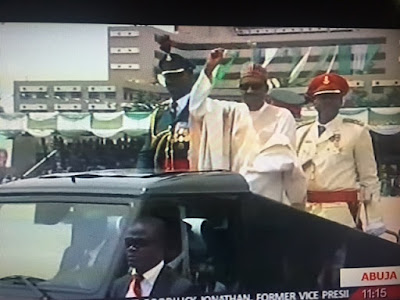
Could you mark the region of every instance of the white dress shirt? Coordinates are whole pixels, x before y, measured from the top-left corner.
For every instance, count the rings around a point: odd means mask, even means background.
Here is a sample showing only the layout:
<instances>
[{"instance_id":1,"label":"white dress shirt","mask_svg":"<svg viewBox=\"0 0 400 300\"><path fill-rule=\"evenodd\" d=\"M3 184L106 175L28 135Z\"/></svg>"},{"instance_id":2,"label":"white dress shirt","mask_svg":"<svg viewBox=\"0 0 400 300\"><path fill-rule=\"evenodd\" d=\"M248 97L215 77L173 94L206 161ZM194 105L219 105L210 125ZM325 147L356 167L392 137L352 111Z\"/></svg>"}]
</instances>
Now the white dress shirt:
<instances>
[{"instance_id":1,"label":"white dress shirt","mask_svg":"<svg viewBox=\"0 0 400 300\"><path fill-rule=\"evenodd\" d=\"M176 99L177 107L177 116L181 113L186 106L189 100L190 96L190 94L188 94L184 96L177 100ZM168 100L172 105L172 99Z\"/></svg>"},{"instance_id":2,"label":"white dress shirt","mask_svg":"<svg viewBox=\"0 0 400 300\"><path fill-rule=\"evenodd\" d=\"M159 264L154 267L143 274L144 279L142 280L141 285L142 297L148 297L150 294L159 275L161 271L164 266L164 261L162 260ZM137 297L131 287L132 285L132 281L129 286L128 293L127 291L126 298L128 298ZM135 274L135 270L133 270L132 274Z\"/></svg>"},{"instance_id":3,"label":"white dress shirt","mask_svg":"<svg viewBox=\"0 0 400 300\"><path fill-rule=\"evenodd\" d=\"M177 106L177 110L176 112L178 116L183 110L186 106L190 98L190 93L182 97L177 100L176 99ZM164 105L169 105L170 107L171 113L172 111L172 105L173 101L172 98L169 98L169 99L162 102L161 104ZM196 100L195 98L194 100Z\"/></svg>"}]
</instances>

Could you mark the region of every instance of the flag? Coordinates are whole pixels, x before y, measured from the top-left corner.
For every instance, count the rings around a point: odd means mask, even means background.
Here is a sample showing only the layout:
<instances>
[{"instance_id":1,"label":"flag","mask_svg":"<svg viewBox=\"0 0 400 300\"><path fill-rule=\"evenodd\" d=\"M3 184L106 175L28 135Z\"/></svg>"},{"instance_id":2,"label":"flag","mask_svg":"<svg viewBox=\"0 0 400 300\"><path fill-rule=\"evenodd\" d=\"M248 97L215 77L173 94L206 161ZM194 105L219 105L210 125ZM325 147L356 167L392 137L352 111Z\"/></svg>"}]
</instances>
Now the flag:
<instances>
[{"instance_id":1,"label":"flag","mask_svg":"<svg viewBox=\"0 0 400 300\"><path fill-rule=\"evenodd\" d=\"M352 64L353 74L360 74L364 71L368 46L366 45L353 45L352 48L353 56L354 56Z\"/></svg>"},{"instance_id":2,"label":"flag","mask_svg":"<svg viewBox=\"0 0 400 300\"><path fill-rule=\"evenodd\" d=\"M219 66L217 70L214 78L213 83L215 85L224 79L225 75L228 73L232 66L234 62L239 56L239 51L230 51L229 53L230 59L226 64L222 65Z\"/></svg>"},{"instance_id":3,"label":"flag","mask_svg":"<svg viewBox=\"0 0 400 300\"><path fill-rule=\"evenodd\" d=\"M351 69L351 46L345 45L339 47L338 57L339 67L339 72L337 72L341 75L350 75L352 74Z\"/></svg>"},{"instance_id":4,"label":"flag","mask_svg":"<svg viewBox=\"0 0 400 300\"><path fill-rule=\"evenodd\" d=\"M322 47L322 51L320 56L320 60L317 62L309 73L309 75L305 78L295 83L301 85L307 84L313 77L314 77L322 70L326 69L325 65L326 65L328 58L332 53L333 56L334 48L332 47Z\"/></svg>"},{"instance_id":5,"label":"flag","mask_svg":"<svg viewBox=\"0 0 400 300\"><path fill-rule=\"evenodd\" d=\"M262 65L265 69L267 66L272 60L275 56L278 50L278 48L269 48L265 49L265 54L264 63L263 61Z\"/></svg>"},{"instance_id":6,"label":"flag","mask_svg":"<svg viewBox=\"0 0 400 300\"><path fill-rule=\"evenodd\" d=\"M252 58L252 62L255 64L262 64L262 49L258 48L254 48L253 51Z\"/></svg>"},{"instance_id":7,"label":"flag","mask_svg":"<svg viewBox=\"0 0 400 300\"><path fill-rule=\"evenodd\" d=\"M289 84L293 83L293 81L297 79L299 75L304 68L310 55L312 48L313 47L308 47L308 49L304 56L301 59L293 69L289 77Z\"/></svg>"},{"instance_id":8,"label":"flag","mask_svg":"<svg viewBox=\"0 0 400 300\"><path fill-rule=\"evenodd\" d=\"M372 68L374 64L373 59L378 52L380 47L380 45L368 45L367 50L365 61L364 70L363 68L363 73L368 74Z\"/></svg>"},{"instance_id":9,"label":"flag","mask_svg":"<svg viewBox=\"0 0 400 300\"><path fill-rule=\"evenodd\" d=\"M339 48L338 44L335 48L335 51L333 56L332 57L331 61L327 70L326 72L328 75L331 71L335 62L339 49Z\"/></svg>"}]
</instances>

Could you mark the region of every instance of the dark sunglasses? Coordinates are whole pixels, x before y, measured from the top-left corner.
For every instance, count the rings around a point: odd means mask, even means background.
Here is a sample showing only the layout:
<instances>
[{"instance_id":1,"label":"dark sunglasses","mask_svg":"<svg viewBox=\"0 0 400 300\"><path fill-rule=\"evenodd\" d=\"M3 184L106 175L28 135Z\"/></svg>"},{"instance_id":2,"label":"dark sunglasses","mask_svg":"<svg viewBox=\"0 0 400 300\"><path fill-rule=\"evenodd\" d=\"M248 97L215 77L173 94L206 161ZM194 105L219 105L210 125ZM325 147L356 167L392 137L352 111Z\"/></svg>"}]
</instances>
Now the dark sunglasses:
<instances>
[{"instance_id":1,"label":"dark sunglasses","mask_svg":"<svg viewBox=\"0 0 400 300\"><path fill-rule=\"evenodd\" d=\"M128 237L124 239L125 243L125 247L128 248L132 247L138 249L136 248L140 248L148 246L150 243L149 241L145 239L137 238Z\"/></svg>"},{"instance_id":2,"label":"dark sunglasses","mask_svg":"<svg viewBox=\"0 0 400 300\"><path fill-rule=\"evenodd\" d=\"M239 89L243 91L246 91L251 87L252 90L258 90L262 89L265 85L262 83L254 83L250 84L248 83L244 83L246 84L241 84L239 85Z\"/></svg>"}]
</instances>

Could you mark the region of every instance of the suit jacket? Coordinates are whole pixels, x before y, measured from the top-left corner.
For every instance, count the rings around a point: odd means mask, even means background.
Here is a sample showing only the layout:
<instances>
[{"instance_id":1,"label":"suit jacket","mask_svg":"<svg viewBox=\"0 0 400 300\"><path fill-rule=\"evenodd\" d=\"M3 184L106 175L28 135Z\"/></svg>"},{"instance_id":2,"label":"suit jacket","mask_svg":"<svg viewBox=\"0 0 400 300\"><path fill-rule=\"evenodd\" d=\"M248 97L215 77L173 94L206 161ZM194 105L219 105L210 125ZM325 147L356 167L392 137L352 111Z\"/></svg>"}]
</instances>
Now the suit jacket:
<instances>
[{"instance_id":1,"label":"suit jacket","mask_svg":"<svg viewBox=\"0 0 400 300\"><path fill-rule=\"evenodd\" d=\"M196 291L194 287L189 280L180 276L168 266L164 266L156 280L152 290L149 296L155 297L176 296L195 295ZM112 286L110 293L110 298L125 298L129 288L132 278L130 274L124 276L115 280Z\"/></svg>"},{"instance_id":2,"label":"suit jacket","mask_svg":"<svg viewBox=\"0 0 400 300\"><path fill-rule=\"evenodd\" d=\"M96 274L105 274L109 271L107 269L109 266L114 253L115 245L114 241L107 240L95 256L91 264L84 255L84 249L77 249L73 246L66 249L63 256L58 273L54 277L51 281L52 283L57 284L64 282L68 282L69 285L76 286L83 288L92 288L97 286L98 282Z\"/></svg>"},{"instance_id":3,"label":"suit jacket","mask_svg":"<svg viewBox=\"0 0 400 300\"><path fill-rule=\"evenodd\" d=\"M106 240L94 257L91 265L89 265L89 261L87 261L84 255L85 249L75 249L71 246L66 249L63 256L60 267L60 270L70 270L79 267L80 269L84 269L88 268L92 266L101 266L108 265L111 259L115 245L115 241Z\"/></svg>"}]
</instances>

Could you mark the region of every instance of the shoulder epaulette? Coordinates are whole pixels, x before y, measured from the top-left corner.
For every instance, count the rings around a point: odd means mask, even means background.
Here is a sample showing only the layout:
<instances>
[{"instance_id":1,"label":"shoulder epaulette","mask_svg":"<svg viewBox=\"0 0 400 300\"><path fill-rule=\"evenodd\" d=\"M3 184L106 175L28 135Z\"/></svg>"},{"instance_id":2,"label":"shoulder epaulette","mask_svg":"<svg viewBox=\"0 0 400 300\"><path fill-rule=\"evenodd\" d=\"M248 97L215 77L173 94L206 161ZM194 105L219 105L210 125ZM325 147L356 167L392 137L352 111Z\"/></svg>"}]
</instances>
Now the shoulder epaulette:
<instances>
[{"instance_id":1,"label":"shoulder epaulette","mask_svg":"<svg viewBox=\"0 0 400 300\"><path fill-rule=\"evenodd\" d=\"M172 99L168 99L158 104L158 106L154 109L152 113L156 116L156 118L160 116L165 110L169 109L169 107L172 101L170 100Z\"/></svg>"},{"instance_id":2,"label":"shoulder epaulette","mask_svg":"<svg viewBox=\"0 0 400 300\"><path fill-rule=\"evenodd\" d=\"M168 99L164 101L159 104L161 106L169 105L173 102L172 101L171 99Z\"/></svg>"},{"instance_id":3,"label":"shoulder epaulette","mask_svg":"<svg viewBox=\"0 0 400 300\"><path fill-rule=\"evenodd\" d=\"M364 126L366 125L362 122L358 120L349 118L344 118L343 121L345 123L349 123L356 124L360 126Z\"/></svg>"},{"instance_id":4,"label":"shoulder epaulette","mask_svg":"<svg viewBox=\"0 0 400 300\"><path fill-rule=\"evenodd\" d=\"M159 120L164 112L168 109L169 105L164 104L162 105L160 104L159 106L155 108L151 114L150 121L150 128L152 140L153 140L157 137L156 132L155 134L157 120Z\"/></svg>"},{"instance_id":5,"label":"shoulder epaulette","mask_svg":"<svg viewBox=\"0 0 400 300\"><path fill-rule=\"evenodd\" d=\"M304 126L309 125L310 125L316 121L312 119L311 120L307 120L298 122L297 126L297 130L298 129Z\"/></svg>"}]
</instances>

